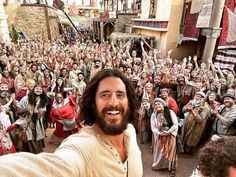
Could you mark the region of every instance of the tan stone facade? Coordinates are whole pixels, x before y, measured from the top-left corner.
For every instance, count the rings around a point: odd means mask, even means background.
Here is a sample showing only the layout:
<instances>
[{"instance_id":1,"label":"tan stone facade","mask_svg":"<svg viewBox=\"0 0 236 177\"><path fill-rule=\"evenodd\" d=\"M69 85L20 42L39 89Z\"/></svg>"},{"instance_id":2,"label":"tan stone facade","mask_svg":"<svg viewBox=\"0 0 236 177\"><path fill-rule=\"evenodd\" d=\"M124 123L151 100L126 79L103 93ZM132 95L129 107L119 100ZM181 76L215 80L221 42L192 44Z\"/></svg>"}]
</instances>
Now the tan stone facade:
<instances>
[{"instance_id":1,"label":"tan stone facade","mask_svg":"<svg viewBox=\"0 0 236 177\"><path fill-rule=\"evenodd\" d=\"M59 20L56 11L50 7L46 5L42 4L32 4L30 5L26 4L20 6L15 14L15 18L12 24L13 24L16 30L18 31L25 32L28 36L30 38L34 38L43 37L45 41L46 40L51 39L55 39L59 34Z\"/></svg>"},{"instance_id":2,"label":"tan stone facade","mask_svg":"<svg viewBox=\"0 0 236 177\"><path fill-rule=\"evenodd\" d=\"M167 56L167 51L171 49L173 50L172 57L176 59L181 59L190 55L194 56L197 52L197 42L186 42L180 46L177 47L178 42L179 38L179 31L181 20L183 8L184 0L156 0L155 18L149 18L150 4L150 0L142 0L140 18L136 18L133 22L132 26L133 28L133 32L137 34L143 34L157 37L156 38L156 48L161 51L163 56ZM163 26L163 22L168 24Z\"/></svg>"}]
</instances>

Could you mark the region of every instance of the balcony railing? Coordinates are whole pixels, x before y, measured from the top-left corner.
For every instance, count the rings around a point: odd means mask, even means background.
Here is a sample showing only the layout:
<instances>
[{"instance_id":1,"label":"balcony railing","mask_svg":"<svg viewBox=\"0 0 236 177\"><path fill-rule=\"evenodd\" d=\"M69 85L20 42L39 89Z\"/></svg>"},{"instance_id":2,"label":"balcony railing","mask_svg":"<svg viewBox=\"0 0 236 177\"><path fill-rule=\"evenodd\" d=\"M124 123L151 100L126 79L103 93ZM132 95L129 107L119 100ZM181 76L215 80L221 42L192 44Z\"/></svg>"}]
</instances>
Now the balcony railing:
<instances>
[{"instance_id":1,"label":"balcony railing","mask_svg":"<svg viewBox=\"0 0 236 177\"><path fill-rule=\"evenodd\" d=\"M166 20L150 19L141 19L135 18L137 19L132 19L132 24L131 24L133 28L138 28L151 30L158 31L167 31L168 29L168 22L170 22Z\"/></svg>"}]
</instances>

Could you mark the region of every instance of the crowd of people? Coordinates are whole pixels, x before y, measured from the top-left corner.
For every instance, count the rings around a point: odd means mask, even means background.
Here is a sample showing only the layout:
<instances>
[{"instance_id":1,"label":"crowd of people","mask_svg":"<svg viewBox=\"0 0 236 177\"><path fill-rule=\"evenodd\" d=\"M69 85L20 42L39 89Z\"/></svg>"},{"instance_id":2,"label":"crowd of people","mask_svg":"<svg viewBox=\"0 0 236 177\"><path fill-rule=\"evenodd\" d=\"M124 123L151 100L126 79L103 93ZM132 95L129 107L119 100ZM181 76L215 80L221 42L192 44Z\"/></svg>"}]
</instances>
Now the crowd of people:
<instances>
[{"instance_id":1,"label":"crowd of people","mask_svg":"<svg viewBox=\"0 0 236 177\"><path fill-rule=\"evenodd\" d=\"M159 50L153 49L147 50L147 44L141 40L141 56L137 56L137 51L132 49L132 39L121 45L105 42L100 44L91 40L84 41L78 40L67 43L60 38L46 42L41 39L29 41L22 39L18 43L1 48L0 69L1 76L0 81L0 128L0 155L21 151L39 153L43 151L45 135L47 137L47 128L56 127L50 138L50 142L58 145L67 137L78 132L80 128L92 123L82 119L80 115L81 109L80 105L86 86L99 71L106 69L116 69L122 72L131 82L135 90L139 105L138 114L132 121L142 143L151 142L151 147L153 151L153 170L159 170L165 168L169 169L171 176L175 176L177 153L190 155L196 152L199 147L210 141L214 141L224 137L236 135L236 93L235 68L225 70L215 67L212 61L206 64L199 62L197 56L185 58L180 61L171 58L171 50L166 57L162 56Z\"/></svg>"}]
</instances>

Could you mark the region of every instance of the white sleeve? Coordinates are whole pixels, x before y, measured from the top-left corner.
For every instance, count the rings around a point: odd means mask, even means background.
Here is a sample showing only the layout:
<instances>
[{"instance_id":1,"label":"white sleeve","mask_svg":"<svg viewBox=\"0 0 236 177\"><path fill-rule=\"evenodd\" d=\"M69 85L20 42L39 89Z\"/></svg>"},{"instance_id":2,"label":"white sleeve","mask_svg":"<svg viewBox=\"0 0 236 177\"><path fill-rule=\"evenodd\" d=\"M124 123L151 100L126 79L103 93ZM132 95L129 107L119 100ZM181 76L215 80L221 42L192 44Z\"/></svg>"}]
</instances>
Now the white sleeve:
<instances>
[{"instance_id":1,"label":"white sleeve","mask_svg":"<svg viewBox=\"0 0 236 177\"><path fill-rule=\"evenodd\" d=\"M156 119L155 112L153 112L151 116L151 129L154 135L156 135L160 134L160 132L157 127L157 121L154 119Z\"/></svg>"}]
</instances>

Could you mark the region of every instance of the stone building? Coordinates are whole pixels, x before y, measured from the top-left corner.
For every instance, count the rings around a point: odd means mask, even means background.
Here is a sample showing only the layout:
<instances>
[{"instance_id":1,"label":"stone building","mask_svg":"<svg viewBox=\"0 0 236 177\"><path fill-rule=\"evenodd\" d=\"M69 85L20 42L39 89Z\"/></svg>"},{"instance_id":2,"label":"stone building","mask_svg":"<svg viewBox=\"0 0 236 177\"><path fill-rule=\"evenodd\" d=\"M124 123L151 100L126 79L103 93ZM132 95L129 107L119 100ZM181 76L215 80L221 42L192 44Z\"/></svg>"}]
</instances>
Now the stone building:
<instances>
[{"instance_id":1,"label":"stone building","mask_svg":"<svg viewBox=\"0 0 236 177\"><path fill-rule=\"evenodd\" d=\"M181 20L184 4L184 0L142 0L139 11L138 17L133 19L130 25L132 28L132 32L139 34L151 35L156 37L156 43L155 47L159 50L161 50L162 56L166 56L168 50L173 50L172 55L175 59L180 59L186 56L196 54L197 46L196 42L190 42L184 43L180 46L178 46L180 31Z\"/></svg>"},{"instance_id":2,"label":"stone building","mask_svg":"<svg viewBox=\"0 0 236 177\"><path fill-rule=\"evenodd\" d=\"M49 6L45 4L18 4L18 6L14 7L13 6L15 5L9 5L9 7L6 7L6 13L8 10L8 25L10 30L13 25L17 32L23 32L30 38L35 39L33 38L43 37L44 40L49 40L54 39L60 35L60 23L58 15L56 10L50 6Z\"/></svg>"},{"instance_id":3,"label":"stone building","mask_svg":"<svg viewBox=\"0 0 236 177\"><path fill-rule=\"evenodd\" d=\"M6 44L10 43L10 39L8 27L7 22L7 17L4 10L3 6L3 2L1 0L0 3L0 43L4 43Z\"/></svg>"}]
</instances>

